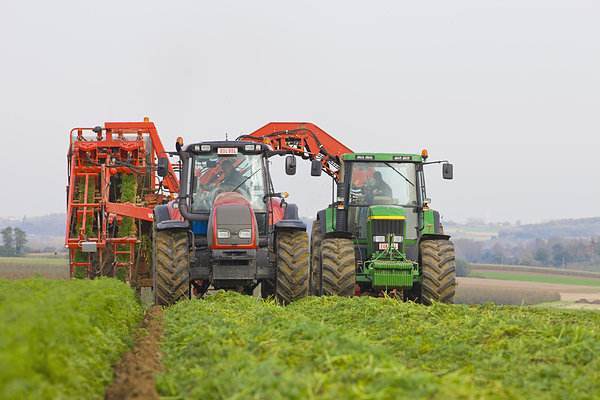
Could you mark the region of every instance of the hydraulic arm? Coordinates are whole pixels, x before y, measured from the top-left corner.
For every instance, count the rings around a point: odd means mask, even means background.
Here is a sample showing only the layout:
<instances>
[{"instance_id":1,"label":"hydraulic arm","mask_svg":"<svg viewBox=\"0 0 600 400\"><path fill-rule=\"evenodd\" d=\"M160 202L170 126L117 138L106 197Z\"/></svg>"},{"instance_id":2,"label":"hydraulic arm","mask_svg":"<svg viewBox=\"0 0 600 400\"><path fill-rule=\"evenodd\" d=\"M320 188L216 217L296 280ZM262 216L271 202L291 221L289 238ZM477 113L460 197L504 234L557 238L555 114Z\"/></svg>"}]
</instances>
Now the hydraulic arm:
<instances>
[{"instance_id":1,"label":"hydraulic arm","mask_svg":"<svg viewBox=\"0 0 600 400\"><path fill-rule=\"evenodd\" d=\"M243 140L259 142L269 144L274 150L283 154L292 154L300 156L304 159L317 160L321 162L323 171L334 178L337 181L341 163L341 155L354 152L346 146L313 123L303 122L272 122L247 135L240 136L237 140Z\"/></svg>"}]
</instances>

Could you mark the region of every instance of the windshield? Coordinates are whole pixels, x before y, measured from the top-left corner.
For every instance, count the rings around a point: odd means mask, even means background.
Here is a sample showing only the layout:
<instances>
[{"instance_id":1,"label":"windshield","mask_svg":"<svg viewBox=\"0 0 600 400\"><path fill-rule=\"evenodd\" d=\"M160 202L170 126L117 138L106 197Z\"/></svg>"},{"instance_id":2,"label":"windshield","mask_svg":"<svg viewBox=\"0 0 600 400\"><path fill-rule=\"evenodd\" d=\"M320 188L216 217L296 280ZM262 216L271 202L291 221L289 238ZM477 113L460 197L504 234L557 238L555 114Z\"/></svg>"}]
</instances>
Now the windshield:
<instances>
[{"instance_id":1,"label":"windshield","mask_svg":"<svg viewBox=\"0 0 600 400\"><path fill-rule=\"evenodd\" d=\"M416 171L414 163L382 162L353 162L351 171L350 198L350 205L357 206L382 205L390 205L413 206L417 206L416 187Z\"/></svg>"},{"instance_id":2,"label":"windshield","mask_svg":"<svg viewBox=\"0 0 600 400\"><path fill-rule=\"evenodd\" d=\"M218 156L214 154L200 155L194 157L193 168L192 212L206 212L211 210L214 200L219 193L235 191L243 195L251 204L255 211L264 211L266 206L263 200L266 193L263 171L262 155L250 155L238 154L234 156Z\"/></svg>"}]
</instances>

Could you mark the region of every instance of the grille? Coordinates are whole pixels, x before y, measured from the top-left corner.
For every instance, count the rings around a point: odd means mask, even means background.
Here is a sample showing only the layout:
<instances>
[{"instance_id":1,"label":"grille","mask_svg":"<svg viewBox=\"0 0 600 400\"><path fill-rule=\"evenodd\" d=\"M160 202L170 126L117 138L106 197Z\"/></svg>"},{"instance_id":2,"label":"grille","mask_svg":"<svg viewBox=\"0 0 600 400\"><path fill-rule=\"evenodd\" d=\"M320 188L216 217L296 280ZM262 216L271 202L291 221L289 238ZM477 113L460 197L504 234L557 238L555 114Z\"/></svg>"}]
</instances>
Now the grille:
<instances>
[{"instance_id":1,"label":"grille","mask_svg":"<svg viewBox=\"0 0 600 400\"><path fill-rule=\"evenodd\" d=\"M381 219L372 220L372 234L375 236L384 236L388 234L393 234L397 236L404 236L405 232L405 220L389 219L390 220Z\"/></svg>"}]
</instances>

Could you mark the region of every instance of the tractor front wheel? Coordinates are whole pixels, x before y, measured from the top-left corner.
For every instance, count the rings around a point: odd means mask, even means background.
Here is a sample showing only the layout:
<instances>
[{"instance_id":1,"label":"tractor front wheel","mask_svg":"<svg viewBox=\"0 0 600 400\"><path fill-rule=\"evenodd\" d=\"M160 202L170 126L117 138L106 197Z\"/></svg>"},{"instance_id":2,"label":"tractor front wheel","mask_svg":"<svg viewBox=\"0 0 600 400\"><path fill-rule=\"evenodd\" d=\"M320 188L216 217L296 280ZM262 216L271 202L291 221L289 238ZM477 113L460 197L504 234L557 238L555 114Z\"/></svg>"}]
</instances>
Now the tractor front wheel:
<instances>
[{"instance_id":1,"label":"tractor front wheel","mask_svg":"<svg viewBox=\"0 0 600 400\"><path fill-rule=\"evenodd\" d=\"M165 230L163 231L155 231L153 236L153 276L155 304L160 305L171 305L181 300L188 299L190 295L189 266L190 261L189 256L188 233L183 230Z\"/></svg>"},{"instance_id":2,"label":"tractor front wheel","mask_svg":"<svg viewBox=\"0 0 600 400\"><path fill-rule=\"evenodd\" d=\"M309 288L309 255L308 236L306 232L302 231L279 231L277 235L276 251L277 255L277 266L275 287L274 290L276 298L283 304L288 304L294 301L307 296Z\"/></svg>"},{"instance_id":3,"label":"tractor front wheel","mask_svg":"<svg viewBox=\"0 0 600 400\"><path fill-rule=\"evenodd\" d=\"M327 238L322 241L320 260L320 267L322 271L322 291L323 295L334 295L350 297L354 295L355 291L356 271L355 253L353 241L351 239L339 238ZM317 282L318 288L321 282Z\"/></svg>"},{"instance_id":4,"label":"tractor front wheel","mask_svg":"<svg viewBox=\"0 0 600 400\"><path fill-rule=\"evenodd\" d=\"M422 273L423 279L421 286L421 301L425 304L431 304L434 302L449 303L453 303L456 285L456 279L455 252L453 243L448 240L427 240L422 242L420 246L421 250Z\"/></svg>"}]
</instances>

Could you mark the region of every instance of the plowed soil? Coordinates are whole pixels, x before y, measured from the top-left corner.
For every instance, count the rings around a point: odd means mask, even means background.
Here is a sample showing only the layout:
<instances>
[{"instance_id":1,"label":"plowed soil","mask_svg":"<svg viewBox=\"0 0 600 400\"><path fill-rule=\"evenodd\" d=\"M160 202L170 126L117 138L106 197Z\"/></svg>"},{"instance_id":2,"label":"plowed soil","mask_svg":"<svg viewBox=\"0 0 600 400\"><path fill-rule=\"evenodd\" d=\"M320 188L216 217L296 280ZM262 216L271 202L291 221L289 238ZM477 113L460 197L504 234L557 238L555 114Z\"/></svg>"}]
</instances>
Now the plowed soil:
<instances>
[{"instance_id":1,"label":"plowed soil","mask_svg":"<svg viewBox=\"0 0 600 400\"><path fill-rule=\"evenodd\" d=\"M491 279L469 278L458 278L458 291L468 288L481 288L482 290L501 289L534 289L555 291L559 293L561 302L560 307L565 308L570 308L591 309L600 310L600 304L595 302L600 300L600 287L594 286L589 286L545 283L517 281L511 281Z\"/></svg>"},{"instance_id":2,"label":"plowed soil","mask_svg":"<svg viewBox=\"0 0 600 400\"><path fill-rule=\"evenodd\" d=\"M125 354L115 369L115 379L112 385L107 388L105 398L109 400L126 399L159 399L155 384L155 375L160 369L160 351L159 346L162 333L162 309L158 307L153 307L147 312L133 348Z\"/></svg>"}]
</instances>

